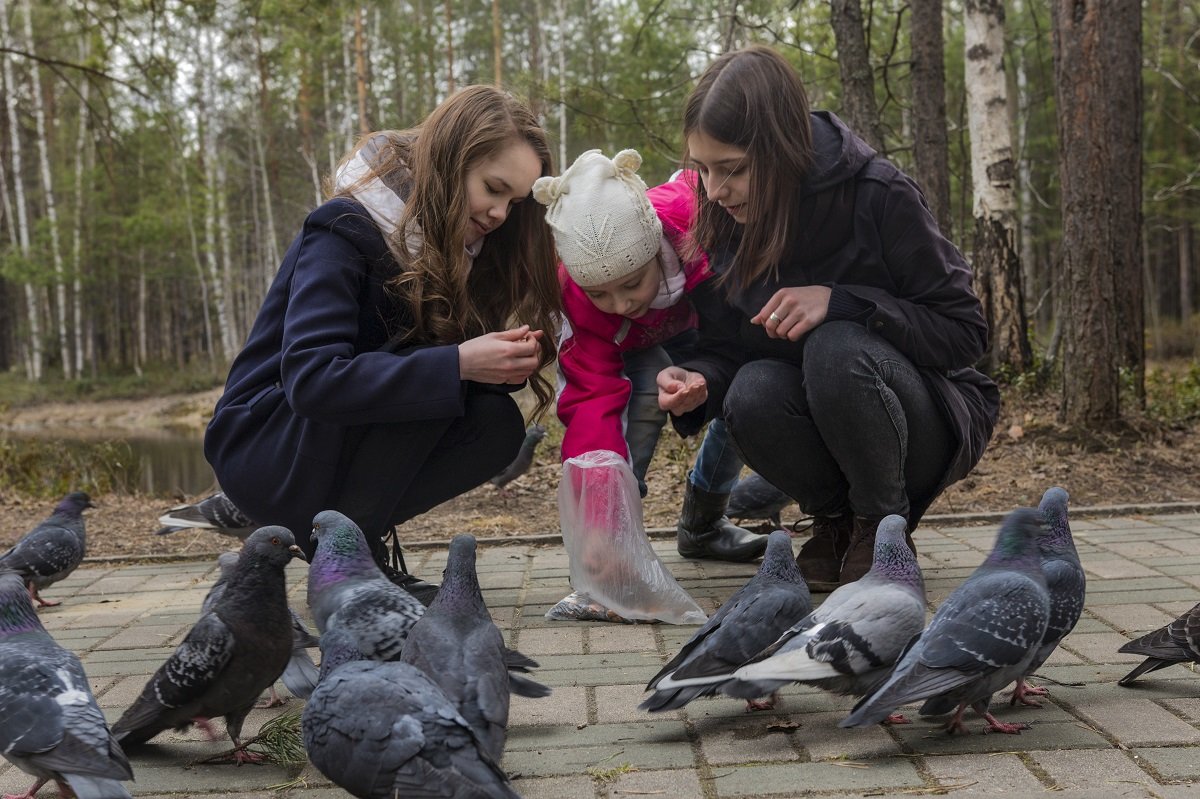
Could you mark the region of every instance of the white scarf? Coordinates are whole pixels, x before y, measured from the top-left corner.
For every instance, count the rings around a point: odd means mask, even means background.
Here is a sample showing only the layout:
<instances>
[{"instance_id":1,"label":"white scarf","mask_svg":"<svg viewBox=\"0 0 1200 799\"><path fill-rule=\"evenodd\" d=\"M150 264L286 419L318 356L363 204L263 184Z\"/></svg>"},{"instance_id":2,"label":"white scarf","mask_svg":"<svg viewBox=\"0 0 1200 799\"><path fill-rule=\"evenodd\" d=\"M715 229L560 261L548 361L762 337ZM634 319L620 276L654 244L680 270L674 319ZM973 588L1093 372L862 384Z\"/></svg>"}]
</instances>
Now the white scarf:
<instances>
[{"instance_id":1,"label":"white scarf","mask_svg":"<svg viewBox=\"0 0 1200 799\"><path fill-rule=\"evenodd\" d=\"M664 236L661 241L659 253L663 276L656 297L650 304L651 309L663 309L671 307L680 300L684 291L686 280L686 275L677 254L668 239Z\"/></svg>"},{"instance_id":2,"label":"white scarf","mask_svg":"<svg viewBox=\"0 0 1200 799\"><path fill-rule=\"evenodd\" d=\"M374 172L370 159L376 154L378 146L372 138L356 154L339 168L335 176L335 191L339 192L351 188L350 194L364 206L377 226L386 238L394 234L405 207L405 202L401 195L402 185L389 186L377 174L364 182L365 178ZM405 241L410 256L414 256L420 251L423 241L420 229L415 223L410 223L405 235ZM481 250L486 236L464 245L469 258L473 262Z\"/></svg>"}]
</instances>

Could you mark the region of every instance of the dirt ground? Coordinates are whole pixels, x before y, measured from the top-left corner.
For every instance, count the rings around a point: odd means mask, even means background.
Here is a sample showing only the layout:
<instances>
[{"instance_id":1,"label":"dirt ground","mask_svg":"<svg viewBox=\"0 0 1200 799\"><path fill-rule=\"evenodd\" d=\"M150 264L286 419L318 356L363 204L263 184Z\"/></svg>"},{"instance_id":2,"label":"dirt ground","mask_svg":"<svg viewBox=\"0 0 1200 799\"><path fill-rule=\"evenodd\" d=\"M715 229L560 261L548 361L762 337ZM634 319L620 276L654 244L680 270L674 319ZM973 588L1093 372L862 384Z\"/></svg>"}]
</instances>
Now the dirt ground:
<instances>
[{"instance_id":1,"label":"dirt ground","mask_svg":"<svg viewBox=\"0 0 1200 799\"><path fill-rule=\"evenodd\" d=\"M990 448L972 474L945 492L930 509L929 514L1003 512L1020 505L1036 504L1045 488L1058 484L1069 490L1073 507L1199 500L1200 422L1173 426L1144 423L1117 434L1086 438L1071 434L1056 423L1053 397L1030 399L1008 396ZM483 538L558 532L557 492L561 427L551 419L549 434L539 449L533 467L503 493L486 484L403 525L401 541L443 540L464 531ZM200 530L156 537L157 517L172 503L170 498L114 494L95 497L99 507L88 514L89 556L132 557L160 554L210 554L237 544L234 540ZM214 392L133 402L57 404L0 413L0 428L100 426L115 432L165 426L201 427L218 393ZM648 477L649 493L644 505L647 528L675 525L686 472L695 454L696 440L683 441L669 431L662 438ZM0 546L7 546L49 513L54 502L25 498L0 487ZM784 511L785 524L801 516L794 504Z\"/></svg>"}]
</instances>

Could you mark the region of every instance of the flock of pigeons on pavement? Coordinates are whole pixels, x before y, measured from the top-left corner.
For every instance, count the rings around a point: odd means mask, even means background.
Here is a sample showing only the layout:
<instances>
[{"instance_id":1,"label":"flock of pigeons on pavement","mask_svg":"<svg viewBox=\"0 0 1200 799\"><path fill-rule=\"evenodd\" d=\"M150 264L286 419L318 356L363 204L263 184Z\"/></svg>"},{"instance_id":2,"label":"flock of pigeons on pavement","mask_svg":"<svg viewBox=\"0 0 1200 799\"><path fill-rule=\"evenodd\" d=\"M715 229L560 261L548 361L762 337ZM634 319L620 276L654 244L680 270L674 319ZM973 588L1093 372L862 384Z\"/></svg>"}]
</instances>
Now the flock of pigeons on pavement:
<instances>
[{"instance_id":1,"label":"flock of pigeons on pavement","mask_svg":"<svg viewBox=\"0 0 1200 799\"><path fill-rule=\"evenodd\" d=\"M199 619L134 702L109 729L77 655L57 644L40 622L35 606L55 605L39 593L79 567L86 553L84 510L94 507L86 493L68 494L49 516L0 557L0 753L37 780L21 799L31 799L48 780L81 799L130 797L122 782L135 778L124 749L143 744L165 730L196 726L216 741L210 719L223 717L236 763L260 760L241 740L242 724L260 696L281 678L288 690L305 700L301 736L309 759L327 778L357 797L518 797L501 766L511 696L546 697L551 690L527 676L539 664L506 645L483 600L476 570L476 541L467 534L452 539L441 588L428 608L383 576L361 531L348 517L324 510L312 522L316 549L308 569L307 602L320 637L311 633L287 604L285 567L302 554L289 530L275 525L255 529L218 493L193 513L245 538L240 552L221 555L219 578L205 599ZM920 701L920 716L948 716L947 732L967 733L962 716L971 707L997 732L1017 733L1027 725L999 721L988 712L992 695L1015 681L1012 703L1036 706L1047 689L1026 682L1077 623L1084 606L1085 577L1069 528L1065 490L1048 489L1038 508L1017 509L1003 521L990 555L941 605L927 624L924 580L898 515L879 525L872 568L862 579L835 589L815 610L794 558L789 533L773 532L759 571L718 610L650 681L642 708L653 713L683 707L695 698L721 694L746 700L749 709L772 706L779 688L798 681L859 699L840 727L908 722L897 709ZM1146 657L1119 684L1175 663L1200 662L1200 603L1175 621L1119 648ZM320 646L319 670L305 650ZM185 515L160 532L190 523Z\"/></svg>"}]
</instances>

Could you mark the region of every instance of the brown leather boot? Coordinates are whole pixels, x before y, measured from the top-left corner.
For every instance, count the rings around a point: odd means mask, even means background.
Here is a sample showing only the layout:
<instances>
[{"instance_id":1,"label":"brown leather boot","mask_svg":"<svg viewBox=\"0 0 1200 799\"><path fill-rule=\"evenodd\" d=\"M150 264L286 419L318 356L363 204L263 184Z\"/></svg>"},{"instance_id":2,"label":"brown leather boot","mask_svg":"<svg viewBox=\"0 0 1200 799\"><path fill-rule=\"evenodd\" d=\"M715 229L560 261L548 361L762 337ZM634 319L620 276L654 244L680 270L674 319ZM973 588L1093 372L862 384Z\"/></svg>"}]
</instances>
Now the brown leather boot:
<instances>
[{"instance_id":1,"label":"brown leather boot","mask_svg":"<svg viewBox=\"0 0 1200 799\"><path fill-rule=\"evenodd\" d=\"M823 592L832 591L838 586L842 560L850 542L853 526L853 518L849 513L836 517L815 517L811 529L811 536L800 548L796 560L810 591Z\"/></svg>"}]
</instances>

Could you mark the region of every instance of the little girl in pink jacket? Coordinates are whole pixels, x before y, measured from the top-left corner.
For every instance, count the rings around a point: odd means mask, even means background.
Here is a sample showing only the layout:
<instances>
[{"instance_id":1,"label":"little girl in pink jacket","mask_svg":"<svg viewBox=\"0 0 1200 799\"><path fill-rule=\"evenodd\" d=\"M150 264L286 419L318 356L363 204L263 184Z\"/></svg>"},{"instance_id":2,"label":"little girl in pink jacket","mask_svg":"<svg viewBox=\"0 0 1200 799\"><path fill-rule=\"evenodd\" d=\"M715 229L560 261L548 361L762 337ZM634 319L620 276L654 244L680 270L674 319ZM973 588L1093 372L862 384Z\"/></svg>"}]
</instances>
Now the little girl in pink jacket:
<instances>
[{"instance_id":1,"label":"little girl in pink jacket","mask_svg":"<svg viewBox=\"0 0 1200 799\"><path fill-rule=\"evenodd\" d=\"M688 262L679 258L695 208L696 180L693 172L680 173L674 180L648 190L636 172L642 160L635 150L624 150L610 160L596 150L583 153L559 178L541 178L534 186L534 198L548 206L546 221L550 224L561 261L559 271L565 314L559 341L558 414L566 429L562 446L563 463L599 452L614 453L628 465L644 497L645 474L667 414L658 407L656 377L659 370L694 355L696 317L686 295L711 276L703 256ZM729 493L742 466L720 418L709 425L696 465L689 476L678 532L678 549L684 557L745 561L761 556L767 539L735 526L724 515Z\"/></svg>"}]
</instances>

